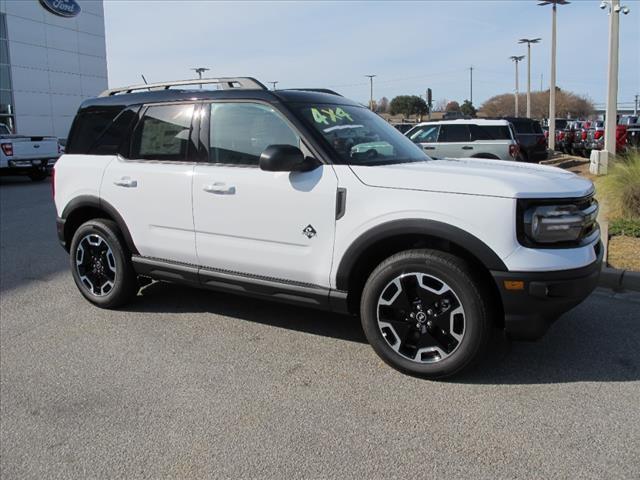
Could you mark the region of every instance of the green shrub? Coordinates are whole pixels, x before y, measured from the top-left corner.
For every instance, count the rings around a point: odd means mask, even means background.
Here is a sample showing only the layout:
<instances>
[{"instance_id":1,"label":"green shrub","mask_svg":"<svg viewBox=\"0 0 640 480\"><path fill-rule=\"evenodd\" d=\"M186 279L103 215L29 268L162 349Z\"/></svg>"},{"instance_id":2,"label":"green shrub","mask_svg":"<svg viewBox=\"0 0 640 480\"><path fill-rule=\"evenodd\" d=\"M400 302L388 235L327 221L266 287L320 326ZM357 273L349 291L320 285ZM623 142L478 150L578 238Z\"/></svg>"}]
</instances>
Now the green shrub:
<instances>
[{"instance_id":1,"label":"green shrub","mask_svg":"<svg viewBox=\"0 0 640 480\"><path fill-rule=\"evenodd\" d=\"M610 164L609 173L598 180L598 188L600 193L603 197L606 204L610 219L622 218L633 219L640 218L640 153L637 152L626 157L617 157L615 161Z\"/></svg>"},{"instance_id":2,"label":"green shrub","mask_svg":"<svg viewBox=\"0 0 640 480\"><path fill-rule=\"evenodd\" d=\"M622 235L633 237L640 238L640 219L617 219L612 221L609 225L609 235L613 236Z\"/></svg>"}]
</instances>

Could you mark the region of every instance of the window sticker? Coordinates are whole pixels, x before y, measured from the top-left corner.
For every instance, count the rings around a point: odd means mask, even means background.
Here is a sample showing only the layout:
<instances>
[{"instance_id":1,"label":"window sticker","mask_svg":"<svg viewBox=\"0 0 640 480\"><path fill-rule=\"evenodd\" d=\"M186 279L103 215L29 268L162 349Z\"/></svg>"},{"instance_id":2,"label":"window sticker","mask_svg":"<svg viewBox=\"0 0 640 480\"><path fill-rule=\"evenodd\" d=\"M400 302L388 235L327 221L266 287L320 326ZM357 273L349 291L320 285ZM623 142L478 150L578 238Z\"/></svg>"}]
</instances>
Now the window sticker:
<instances>
[{"instance_id":1,"label":"window sticker","mask_svg":"<svg viewBox=\"0 0 640 480\"><path fill-rule=\"evenodd\" d=\"M331 123L336 123L340 121L346 121L353 122L352 117L340 107L336 107L335 109L329 108L321 108L312 107L311 111L313 118L316 123L328 125Z\"/></svg>"}]
</instances>

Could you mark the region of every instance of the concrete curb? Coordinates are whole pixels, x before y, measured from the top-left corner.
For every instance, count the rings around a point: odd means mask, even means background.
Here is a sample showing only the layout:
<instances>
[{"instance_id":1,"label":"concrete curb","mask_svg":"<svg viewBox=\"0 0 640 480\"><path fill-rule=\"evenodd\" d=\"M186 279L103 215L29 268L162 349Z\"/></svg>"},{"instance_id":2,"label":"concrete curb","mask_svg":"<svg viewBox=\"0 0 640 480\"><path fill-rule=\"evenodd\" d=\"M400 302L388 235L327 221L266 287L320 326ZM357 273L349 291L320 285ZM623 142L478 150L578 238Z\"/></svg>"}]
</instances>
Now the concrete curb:
<instances>
[{"instance_id":1,"label":"concrete curb","mask_svg":"<svg viewBox=\"0 0 640 480\"><path fill-rule=\"evenodd\" d=\"M640 272L636 272L625 270L616 269L608 267L603 267L599 280L599 286L611 289L615 291L623 291L627 290L631 291L640 292Z\"/></svg>"}]
</instances>

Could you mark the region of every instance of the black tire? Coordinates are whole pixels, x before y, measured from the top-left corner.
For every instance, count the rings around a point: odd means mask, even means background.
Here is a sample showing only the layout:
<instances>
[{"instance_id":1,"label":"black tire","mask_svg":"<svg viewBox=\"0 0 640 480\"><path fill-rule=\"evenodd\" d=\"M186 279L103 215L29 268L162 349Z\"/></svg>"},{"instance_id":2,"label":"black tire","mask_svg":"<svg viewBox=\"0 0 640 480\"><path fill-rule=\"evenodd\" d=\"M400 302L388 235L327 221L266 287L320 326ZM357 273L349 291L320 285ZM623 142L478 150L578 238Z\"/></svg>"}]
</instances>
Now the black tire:
<instances>
[{"instance_id":1,"label":"black tire","mask_svg":"<svg viewBox=\"0 0 640 480\"><path fill-rule=\"evenodd\" d=\"M401 252L383 261L372 273L366 282L361 300L361 322L366 337L377 354L390 366L402 372L426 378L436 379L454 375L479 360L485 351L493 330L490 320L490 295L484 291L469 264L460 258L448 253L434 250L421 249ZM453 333L455 307L446 318L447 310L433 318L435 322L448 324L452 327L447 336L441 328L442 335L436 330L440 327L421 318L419 323L414 319L410 321L406 311L388 306L394 326L391 331L378 323L380 309L388 307L379 305L388 294L394 281L403 282L411 277L413 272L429 275L419 280L424 286L425 278L430 282L438 280L454 294L455 299L463 309L463 328L461 337L454 348L447 352L442 351L446 356L433 352L426 353L420 349L423 344L438 342L437 337L451 340ZM441 297L435 303L427 302L424 311L433 313L433 305L438 307ZM403 289L392 298L394 303L402 303ZM433 296L433 292L425 292L422 286L419 295ZM419 302L409 302L410 295L406 294L405 305L412 305ZM407 352L416 352L412 360ZM434 355L432 359L424 359L424 355ZM414 349L405 350L406 345L411 345ZM403 335L406 342L400 340Z\"/></svg>"},{"instance_id":2,"label":"black tire","mask_svg":"<svg viewBox=\"0 0 640 480\"><path fill-rule=\"evenodd\" d=\"M72 240L70 250L70 261L72 273L76 285L85 298L94 304L102 308L114 308L124 305L136 295L138 290L137 277L131 262L131 256L115 222L104 219L93 219L82 224L75 233ZM77 265L80 258L84 261L82 265ZM95 269L86 267L86 265L94 265ZM82 253L78 252L82 241ZM103 289L99 289L101 281L104 285ZM98 243L97 247L88 241ZM82 275L81 270L86 274Z\"/></svg>"},{"instance_id":3,"label":"black tire","mask_svg":"<svg viewBox=\"0 0 640 480\"><path fill-rule=\"evenodd\" d=\"M36 170L29 172L28 176L31 180L35 182L39 182L45 179L48 175L46 171L44 170Z\"/></svg>"}]
</instances>

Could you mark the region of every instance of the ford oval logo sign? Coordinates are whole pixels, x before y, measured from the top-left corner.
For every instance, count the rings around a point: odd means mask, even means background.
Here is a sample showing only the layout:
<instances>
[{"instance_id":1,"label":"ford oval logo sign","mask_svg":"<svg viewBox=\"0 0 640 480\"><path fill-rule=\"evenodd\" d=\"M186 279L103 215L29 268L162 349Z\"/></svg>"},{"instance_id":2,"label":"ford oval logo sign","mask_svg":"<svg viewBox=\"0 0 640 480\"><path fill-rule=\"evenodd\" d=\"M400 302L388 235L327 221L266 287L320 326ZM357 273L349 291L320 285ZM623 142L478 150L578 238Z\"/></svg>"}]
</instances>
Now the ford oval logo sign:
<instances>
[{"instance_id":1,"label":"ford oval logo sign","mask_svg":"<svg viewBox=\"0 0 640 480\"><path fill-rule=\"evenodd\" d=\"M48 10L52 13L64 17L75 17L80 13L81 9L78 3L74 0L40 0L40 3Z\"/></svg>"}]
</instances>

